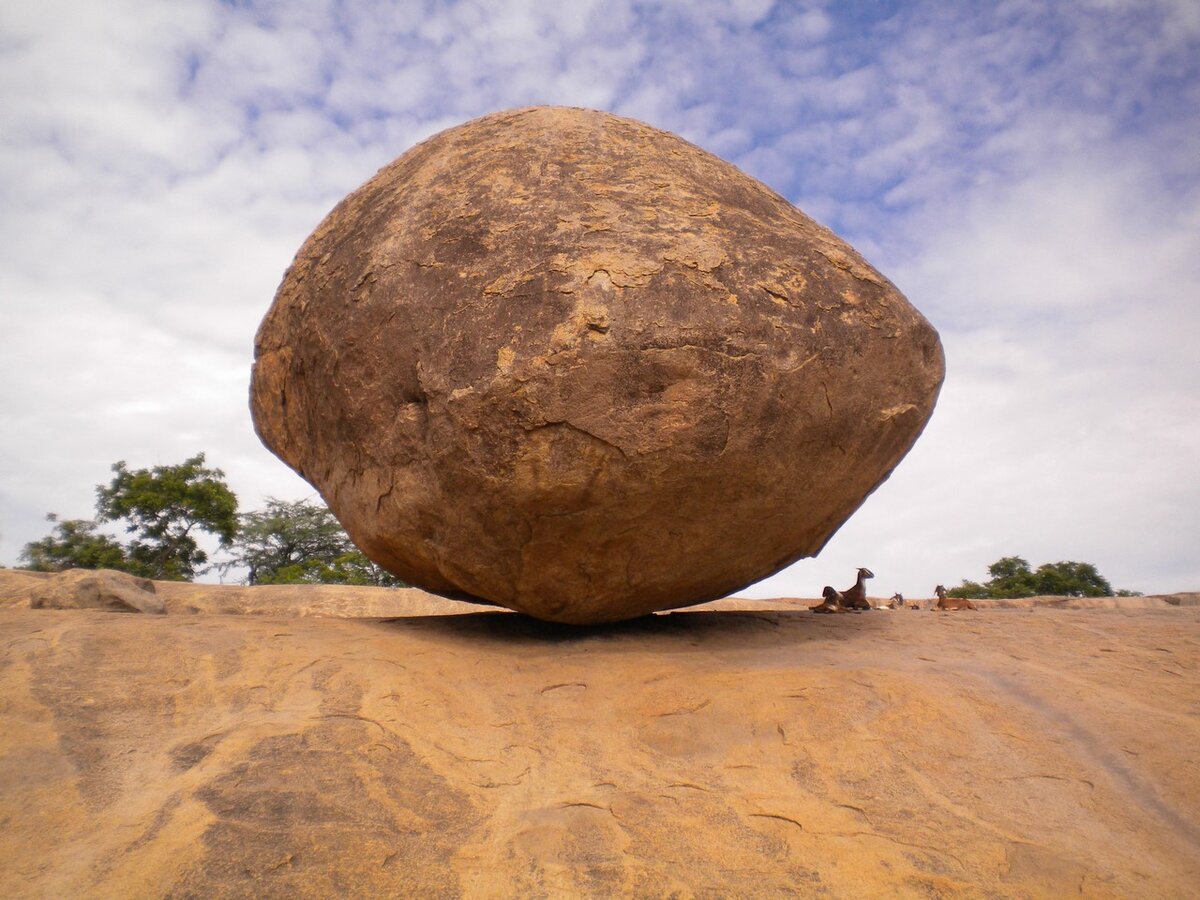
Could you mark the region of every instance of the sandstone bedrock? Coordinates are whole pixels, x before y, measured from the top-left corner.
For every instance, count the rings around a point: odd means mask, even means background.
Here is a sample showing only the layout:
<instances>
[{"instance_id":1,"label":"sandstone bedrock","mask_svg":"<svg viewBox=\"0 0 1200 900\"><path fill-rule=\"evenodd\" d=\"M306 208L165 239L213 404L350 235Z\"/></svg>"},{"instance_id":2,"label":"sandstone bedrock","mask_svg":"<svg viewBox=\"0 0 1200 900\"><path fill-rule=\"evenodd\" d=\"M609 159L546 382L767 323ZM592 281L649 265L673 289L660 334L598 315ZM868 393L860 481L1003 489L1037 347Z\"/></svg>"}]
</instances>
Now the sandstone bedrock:
<instances>
[{"instance_id":1,"label":"sandstone bedrock","mask_svg":"<svg viewBox=\"0 0 1200 900\"><path fill-rule=\"evenodd\" d=\"M936 331L893 285L844 242L742 171L675 136L629 119L583 109L537 107L493 114L440 133L401 156L338 205L302 246L258 332L250 402L264 444L315 486L366 555L409 582L447 596L493 603L548 620L575 623L614 621L721 597L818 551L909 450L930 417L945 371Z\"/></svg>"},{"instance_id":2,"label":"sandstone bedrock","mask_svg":"<svg viewBox=\"0 0 1200 900\"><path fill-rule=\"evenodd\" d=\"M1200 595L1103 599L1109 608L1034 605L966 613L892 612L820 617L806 610L817 600L731 601L599 628L567 627L403 590L322 585L252 587L156 582L166 616L73 608L80 581L0 569L0 897L7 898L583 898L1088 898L1195 898L1200 866ZM29 608L49 588L70 608Z\"/></svg>"}]
</instances>

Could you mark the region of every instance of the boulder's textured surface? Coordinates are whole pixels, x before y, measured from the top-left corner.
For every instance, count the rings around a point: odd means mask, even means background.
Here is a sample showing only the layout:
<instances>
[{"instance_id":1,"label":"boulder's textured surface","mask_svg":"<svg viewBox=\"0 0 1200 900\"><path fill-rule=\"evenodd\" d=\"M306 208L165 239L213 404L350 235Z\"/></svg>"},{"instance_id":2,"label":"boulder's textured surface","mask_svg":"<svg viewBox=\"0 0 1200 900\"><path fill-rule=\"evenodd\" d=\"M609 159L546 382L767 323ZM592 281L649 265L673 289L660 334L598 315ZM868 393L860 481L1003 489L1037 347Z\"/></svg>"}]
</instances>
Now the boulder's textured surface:
<instances>
[{"instance_id":1,"label":"boulder's textured surface","mask_svg":"<svg viewBox=\"0 0 1200 900\"><path fill-rule=\"evenodd\" d=\"M603 630L566 628L499 612L372 620L216 616L133 616L87 610L0 609L0 897L885 897L890 898L1193 897L1200 875L1200 607L1163 608L982 610L974 614L751 612L690 611L650 617ZM348 613L356 597L373 598L371 589L343 588Z\"/></svg>"},{"instance_id":2,"label":"boulder's textured surface","mask_svg":"<svg viewBox=\"0 0 1200 900\"><path fill-rule=\"evenodd\" d=\"M112 570L84 570L74 569L50 575L36 583L30 594L30 607L36 609L100 609L123 612L162 614L166 609L162 599L158 597L152 580Z\"/></svg>"},{"instance_id":3,"label":"boulder's textured surface","mask_svg":"<svg viewBox=\"0 0 1200 900\"><path fill-rule=\"evenodd\" d=\"M263 441L317 488L366 555L409 582L446 595L480 599L566 623L615 620L719 597L817 551L909 450L930 416L944 372L940 342L928 322L850 247L751 177L681 139L628 119L579 109L534 108L491 115L442 133L409 151L344 200L303 245L258 333L251 405Z\"/></svg>"}]
</instances>

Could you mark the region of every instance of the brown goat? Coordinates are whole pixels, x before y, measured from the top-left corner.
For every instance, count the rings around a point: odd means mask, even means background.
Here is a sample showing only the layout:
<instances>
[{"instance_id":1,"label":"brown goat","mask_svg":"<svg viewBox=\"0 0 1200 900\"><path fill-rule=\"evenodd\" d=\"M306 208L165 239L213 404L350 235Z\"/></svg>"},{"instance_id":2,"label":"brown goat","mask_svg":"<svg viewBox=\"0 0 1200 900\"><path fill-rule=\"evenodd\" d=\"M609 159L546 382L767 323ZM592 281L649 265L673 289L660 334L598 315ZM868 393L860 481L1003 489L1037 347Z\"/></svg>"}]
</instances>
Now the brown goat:
<instances>
[{"instance_id":1,"label":"brown goat","mask_svg":"<svg viewBox=\"0 0 1200 900\"><path fill-rule=\"evenodd\" d=\"M939 584L934 588L938 599L933 608L935 610L975 610L978 608L968 600L969 599L949 597L944 586Z\"/></svg>"},{"instance_id":2,"label":"brown goat","mask_svg":"<svg viewBox=\"0 0 1200 900\"><path fill-rule=\"evenodd\" d=\"M886 608L891 609L905 609L905 602L902 594L897 592L888 601Z\"/></svg>"},{"instance_id":3,"label":"brown goat","mask_svg":"<svg viewBox=\"0 0 1200 900\"><path fill-rule=\"evenodd\" d=\"M867 568L858 568L856 583L850 588L841 592L842 604L845 608L860 610L871 610L872 606L867 599L865 581L875 575Z\"/></svg>"},{"instance_id":4,"label":"brown goat","mask_svg":"<svg viewBox=\"0 0 1200 900\"><path fill-rule=\"evenodd\" d=\"M841 613L846 611L842 604L842 595L830 586L826 586L823 591L823 602L817 606L810 607L810 610L815 613Z\"/></svg>"}]
</instances>

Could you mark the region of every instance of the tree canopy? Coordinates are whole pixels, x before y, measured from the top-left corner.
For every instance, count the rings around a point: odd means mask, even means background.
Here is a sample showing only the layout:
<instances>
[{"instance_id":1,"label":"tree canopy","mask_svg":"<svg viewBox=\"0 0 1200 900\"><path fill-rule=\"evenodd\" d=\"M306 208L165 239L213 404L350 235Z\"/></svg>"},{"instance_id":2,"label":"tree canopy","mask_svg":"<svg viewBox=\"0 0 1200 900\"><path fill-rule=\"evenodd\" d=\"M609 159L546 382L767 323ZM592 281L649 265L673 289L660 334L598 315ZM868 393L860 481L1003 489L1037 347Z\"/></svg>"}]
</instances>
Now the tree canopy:
<instances>
[{"instance_id":1,"label":"tree canopy","mask_svg":"<svg viewBox=\"0 0 1200 900\"><path fill-rule=\"evenodd\" d=\"M114 476L110 484L96 486L96 509L98 522L124 522L125 531L136 536L126 546L99 531L97 521L78 519L59 520L53 513L47 519L57 523L50 536L26 545L20 557L32 570L57 571L69 568L110 568L160 580L192 580L209 558L197 542L197 534L205 532L215 536L222 547L229 546L237 530L237 498L224 482L223 471L204 467L205 456L201 452L177 465L131 470L123 460L112 465Z\"/></svg>"},{"instance_id":2,"label":"tree canopy","mask_svg":"<svg viewBox=\"0 0 1200 900\"><path fill-rule=\"evenodd\" d=\"M168 580L191 580L209 557L199 546L194 532L203 531L216 536L221 547L229 547L237 532L237 498L224 481L224 472L204 467L205 454L199 453L178 465L130 470L123 460L112 465L114 477L108 486L97 486L97 514L100 521L126 521L126 532L137 535L125 550L135 572L146 577Z\"/></svg>"},{"instance_id":3,"label":"tree canopy","mask_svg":"<svg viewBox=\"0 0 1200 900\"><path fill-rule=\"evenodd\" d=\"M50 535L25 545L20 558L28 568L40 571L59 571L71 568L109 568L159 580L192 580L208 564L208 554L200 546L196 537L207 532L228 555L216 567L226 572L245 567L247 584L321 583L399 587L404 583L368 559L353 543L327 506L305 500L292 502L267 497L266 508L238 515L236 497L226 484L222 470L206 467L204 453L199 453L180 464L131 470L124 460L113 464L111 483L96 486L96 520L74 519L60 520L53 512L46 517L55 525ZM126 545L99 530L98 522L120 522L133 537Z\"/></svg>"},{"instance_id":4,"label":"tree canopy","mask_svg":"<svg viewBox=\"0 0 1200 900\"><path fill-rule=\"evenodd\" d=\"M991 579L983 583L965 580L958 586L946 591L950 596L977 599L1015 598L1041 595L1062 596L1070 595L1094 597L1115 595L1112 587L1093 564L1069 561L1042 564L1034 571L1026 559L1017 556L1002 557L987 568ZM1117 593L1128 595L1133 592L1122 591Z\"/></svg>"},{"instance_id":5,"label":"tree canopy","mask_svg":"<svg viewBox=\"0 0 1200 900\"><path fill-rule=\"evenodd\" d=\"M403 586L402 582L370 561L354 544L328 508L305 500L292 502L267 497L265 509L247 513L240 516L239 530L231 549L230 560L222 565L226 570L243 566L247 571L247 583L252 584L321 583L385 586Z\"/></svg>"},{"instance_id":6,"label":"tree canopy","mask_svg":"<svg viewBox=\"0 0 1200 900\"><path fill-rule=\"evenodd\" d=\"M49 513L46 517L48 521L56 523L51 535L40 540L26 544L20 557L27 567L36 571L59 571L71 568L97 569L102 568L122 570L126 568L125 547L109 536L98 532L96 523L90 520L74 519L59 521L57 514Z\"/></svg>"}]
</instances>

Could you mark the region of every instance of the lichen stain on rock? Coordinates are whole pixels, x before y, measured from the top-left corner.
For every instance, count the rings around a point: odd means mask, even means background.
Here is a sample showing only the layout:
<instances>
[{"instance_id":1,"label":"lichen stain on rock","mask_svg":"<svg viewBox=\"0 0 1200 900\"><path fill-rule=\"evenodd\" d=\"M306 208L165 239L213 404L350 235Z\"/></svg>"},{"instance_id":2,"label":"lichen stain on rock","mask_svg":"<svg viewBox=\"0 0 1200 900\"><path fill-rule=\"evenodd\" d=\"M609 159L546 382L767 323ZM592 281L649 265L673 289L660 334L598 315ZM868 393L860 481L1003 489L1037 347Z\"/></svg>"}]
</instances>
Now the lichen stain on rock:
<instances>
[{"instance_id":1,"label":"lichen stain on rock","mask_svg":"<svg viewBox=\"0 0 1200 900\"><path fill-rule=\"evenodd\" d=\"M543 107L497 113L443 132L407 152L340 203L301 248L258 332L250 405L264 443L315 485L365 553L409 582L449 596L478 599L565 622L612 621L720 597L817 551L902 459L932 413L945 368L937 333L897 290L850 247L755 179L675 136L605 112Z\"/></svg>"},{"instance_id":2,"label":"lichen stain on rock","mask_svg":"<svg viewBox=\"0 0 1200 900\"><path fill-rule=\"evenodd\" d=\"M457 876L445 864L480 819L468 800L418 759L403 740L391 733L381 735L369 722L334 718L300 732L264 738L248 750L244 759L195 792L214 818L201 838L204 852L197 864L184 874L171 896L251 895L262 878L269 876L275 892L302 896L361 895L368 887L396 896L461 897Z\"/></svg>"}]
</instances>

